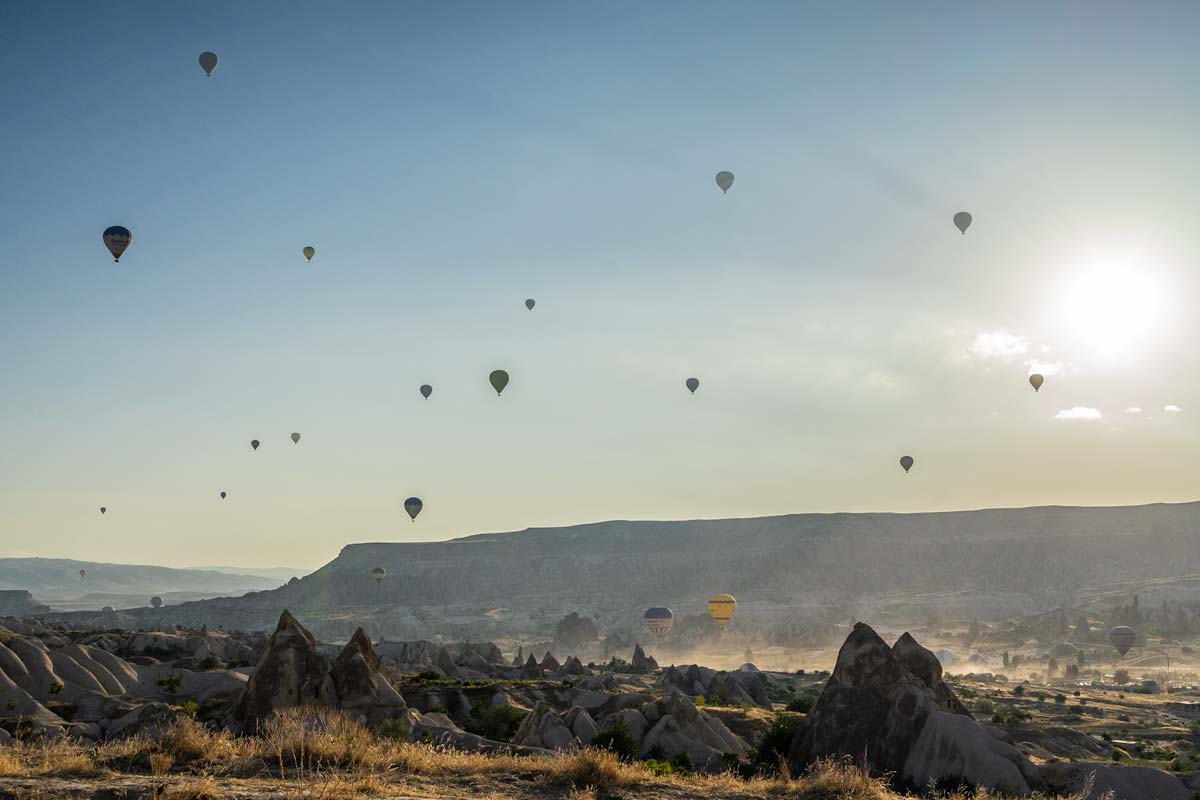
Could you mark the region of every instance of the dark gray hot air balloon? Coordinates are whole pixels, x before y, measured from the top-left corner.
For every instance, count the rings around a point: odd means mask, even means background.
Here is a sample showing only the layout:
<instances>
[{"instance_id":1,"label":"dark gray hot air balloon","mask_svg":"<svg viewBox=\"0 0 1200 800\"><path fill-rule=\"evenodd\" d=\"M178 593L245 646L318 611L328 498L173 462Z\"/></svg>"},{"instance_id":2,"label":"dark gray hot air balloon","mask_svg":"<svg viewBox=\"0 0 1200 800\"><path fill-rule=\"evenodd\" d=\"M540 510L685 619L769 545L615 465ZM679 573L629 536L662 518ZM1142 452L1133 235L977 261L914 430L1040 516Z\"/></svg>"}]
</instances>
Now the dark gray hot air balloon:
<instances>
[{"instance_id":1,"label":"dark gray hot air balloon","mask_svg":"<svg viewBox=\"0 0 1200 800\"><path fill-rule=\"evenodd\" d=\"M656 640L661 640L669 631L673 624L673 613L669 608L661 607L650 607L643 613L643 623L649 630Z\"/></svg>"},{"instance_id":2,"label":"dark gray hot air balloon","mask_svg":"<svg viewBox=\"0 0 1200 800\"><path fill-rule=\"evenodd\" d=\"M427 399L432 393L433 389L431 385L425 384L420 387L420 392L423 397Z\"/></svg>"},{"instance_id":3,"label":"dark gray hot air balloon","mask_svg":"<svg viewBox=\"0 0 1200 800\"><path fill-rule=\"evenodd\" d=\"M101 506L99 510L102 515L106 513L106 507Z\"/></svg>"},{"instance_id":4,"label":"dark gray hot air balloon","mask_svg":"<svg viewBox=\"0 0 1200 800\"><path fill-rule=\"evenodd\" d=\"M907 474L914 464L914 459L910 456L907 455L900 458L900 464L903 468Z\"/></svg>"},{"instance_id":5,"label":"dark gray hot air balloon","mask_svg":"<svg viewBox=\"0 0 1200 800\"><path fill-rule=\"evenodd\" d=\"M154 596L150 598L150 603L155 609L160 608L163 604L163 599L159 596Z\"/></svg>"},{"instance_id":6,"label":"dark gray hot air balloon","mask_svg":"<svg viewBox=\"0 0 1200 800\"><path fill-rule=\"evenodd\" d=\"M699 386L699 380L693 377L689 377L691 378L686 379L685 384L689 391L693 394L695 393Z\"/></svg>"},{"instance_id":7,"label":"dark gray hot air balloon","mask_svg":"<svg viewBox=\"0 0 1200 800\"><path fill-rule=\"evenodd\" d=\"M727 193L727 192L734 182L734 176L732 172L726 171L722 171L717 173L715 178L717 185L721 188L723 193Z\"/></svg>"},{"instance_id":8,"label":"dark gray hot air balloon","mask_svg":"<svg viewBox=\"0 0 1200 800\"><path fill-rule=\"evenodd\" d=\"M1029 382L1036 392L1039 391L1044 382L1044 378L1042 374L1034 373L1029 376Z\"/></svg>"},{"instance_id":9,"label":"dark gray hot air balloon","mask_svg":"<svg viewBox=\"0 0 1200 800\"><path fill-rule=\"evenodd\" d=\"M423 508L423 502L418 497L409 497L404 502L404 508L414 522L417 516Z\"/></svg>"},{"instance_id":10,"label":"dark gray hot air balloon","mask_svg":"<svg viewBox=\"0 0 1200 800\"><path fill-rule=\"evenodd\" d=\"M205 72L207 76L211 76L212 72L218 67L219 60L216 54L209 51L205 51L199 55L199 64Z\"/></svg>"},{"instance_id":11,"label":"dark gray hot air balloon","mask_svg":"<svg viewBox=\"0 0 1200 800\"><path fill-rule=\"evenodd\" d=\"M102 238L106 247L113 256L115 262L119 262L120 257L131 243L132 239L132 234L128 229L122 226L111 226L104 231Z\"/></svg>"},{"instance_id":12,"label":"dark gray hot air balloon","mask_svg":"<svg viewBox=\"0 0 1200 800\"><path fill-rule=\"evenodd\" d=\"M81 579L85 577L86 575L86 570L84 569L80 569L78 573Z\"/></svg>"},{"instance_id":13,"label":"dark gray hot air balloon","mask_svg":"<svg viewBox=\"0 0 1200 800\"><path fill-rule=\"evenodd\" d=\"M535 305L535 300L531 298L525 300L525 305L528 310L532 311Z\"/></svg>"},{"instance_id":14,"label":"dark gray hot air balloon","mask_svg":"<svg viewBox=\"0 0 1200 800\"><path fill-rule=\"evenodd\" d=\"M315 249L311 246L305 246L303 249L303 254L310 263L315 254Z\"/></svg>"},{"instance_id":15,"label":"dark gray hot air balloon","mask_svg":"<svg viewBox=\"0 0 1200 800\"><path fill-rule=\"evenodd\" d=\"M296 432L291 433L291 439L295 445L300 441L301 437L300 433Z\"/></svg>"},{"instance_id":16,"label":"dark gray hot air balloon","mask_svg":"<svg viewBox=\"0 0 1200 800\"><path fill-rule=\"evenodd\" d=\"M489 381L499 397L502 392L509 382L509 374L504 370L497 369L490 373L489 377Z\"/></svg>"},{"instance_id":17,"label":"dark gray hot air balloon","mask_svg":"<svg viewBox=\"0 0 1200 800\"><path fill-rule=\"evenodd\" d=\"M1117 650L1121 656L1125 655L1133 645L1136 639L1136 634L1135 630L1127 626L1118 626L1111 629L1108 633L1110 641Z\"/></svg>"},{"instance_id":18,"label":"dark gray hot air balloon","mask_svg":"<svg viewBox=\"0 0 1200 800\"><path fill-rule=\"evenodd\" d=\"M220 491L219 495L221 499L225 499L227 495L225 491Z\"/></svg>"},{"instance_id":19,"label":"dark gray hot air balloon","mask_svg":"<svg viewBox=\"0 0 1200 800\"><path fill-rule=\"evenodd\" d=\"M972 221L972 215L964 210L955 214L953 218L953 221L955 225L964 236Z\"/></svg>"},{"instance_id":20,"label":"dark gray hot air balloon","mask_svg":"<svg viewBox=\"0 0 1200 800\"><path fill-rule=\"evenodd\" d=\"M250 444L253 450L257 450L260 444L259 440L255 439L256 440L252 440Z\"/></svg>"}]
</instances>

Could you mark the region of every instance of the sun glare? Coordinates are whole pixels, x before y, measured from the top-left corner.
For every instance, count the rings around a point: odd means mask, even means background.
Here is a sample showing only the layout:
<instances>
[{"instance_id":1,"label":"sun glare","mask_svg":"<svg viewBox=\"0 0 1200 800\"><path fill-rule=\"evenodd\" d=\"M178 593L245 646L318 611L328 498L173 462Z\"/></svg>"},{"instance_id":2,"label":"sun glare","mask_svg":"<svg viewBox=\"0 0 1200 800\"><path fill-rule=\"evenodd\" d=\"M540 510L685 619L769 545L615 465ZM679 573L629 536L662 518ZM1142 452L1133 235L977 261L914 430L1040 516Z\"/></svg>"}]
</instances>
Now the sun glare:
<instances>
[{"instance_id":1,"label":"sun glare","mask_svg":"<svg viewBox=\"0 0 1200 800\"><path fill-rule=\"evenodd\" d=\"M1056 325L1072 348L1104 361L1122 361L1136 358L1163 332L1166 295L1159 277L1142 257L1115 257L1110 255L1084 261L1078 268L1067 274L1060 286L1054 310Z\"/></svg>"}]
</instances>

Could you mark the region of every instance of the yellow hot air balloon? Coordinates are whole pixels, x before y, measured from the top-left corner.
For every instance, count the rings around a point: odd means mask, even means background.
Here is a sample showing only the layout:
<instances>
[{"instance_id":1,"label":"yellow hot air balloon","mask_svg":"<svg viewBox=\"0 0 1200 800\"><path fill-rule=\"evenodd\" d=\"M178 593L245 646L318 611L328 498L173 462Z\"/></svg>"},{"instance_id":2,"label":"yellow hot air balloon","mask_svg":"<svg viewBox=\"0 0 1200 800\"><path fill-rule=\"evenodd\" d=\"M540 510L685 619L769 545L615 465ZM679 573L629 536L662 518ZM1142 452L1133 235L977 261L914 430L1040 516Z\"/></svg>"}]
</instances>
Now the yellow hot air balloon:
<instances>
[{"instance_id":1,"label":"yellow hot air balloon","mask_svg":"<svg viewBox=\"0 0 1200 800\"><path fill-rule=\"evenodd\" d=\"M710 615L717 624L723 629L735 613L737 605L737 601L732 595L726 594L716 594L708 599L708 610Z\"/></svg>"}]
</instances>

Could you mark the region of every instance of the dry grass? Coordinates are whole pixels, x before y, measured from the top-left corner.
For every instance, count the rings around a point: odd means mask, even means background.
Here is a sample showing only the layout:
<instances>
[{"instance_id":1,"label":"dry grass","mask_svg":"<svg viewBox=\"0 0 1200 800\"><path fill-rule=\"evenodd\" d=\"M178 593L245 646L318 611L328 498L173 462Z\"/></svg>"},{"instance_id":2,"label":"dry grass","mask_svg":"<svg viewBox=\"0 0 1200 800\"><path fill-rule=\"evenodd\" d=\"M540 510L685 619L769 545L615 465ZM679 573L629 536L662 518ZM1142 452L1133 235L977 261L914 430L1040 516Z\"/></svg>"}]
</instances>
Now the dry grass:
<instances>
[{"instance_id":1,"label":"dry grass","mask_svg":"<svg viewBox=\"0 0 1200 800\"><path fill-rule=\"evenodd\" d=\"M205 776L198 778L187 779L168 787L159 797L163 800L222 800L225 796L212 776Z\"/></svg>"},{"instance_id":2,"label":"dry grass","mask_svg":"<svg viewBox=\"0 0 1200 800\"><path fill-rule=\"evenodd\" d=\"M70 776L96 776L105 772L95 761L89 751L74 743L63 740L58 741L16 742L0 755L0 775L12 777L29 777L55 775Z\"/></svg>"}]
</instances>

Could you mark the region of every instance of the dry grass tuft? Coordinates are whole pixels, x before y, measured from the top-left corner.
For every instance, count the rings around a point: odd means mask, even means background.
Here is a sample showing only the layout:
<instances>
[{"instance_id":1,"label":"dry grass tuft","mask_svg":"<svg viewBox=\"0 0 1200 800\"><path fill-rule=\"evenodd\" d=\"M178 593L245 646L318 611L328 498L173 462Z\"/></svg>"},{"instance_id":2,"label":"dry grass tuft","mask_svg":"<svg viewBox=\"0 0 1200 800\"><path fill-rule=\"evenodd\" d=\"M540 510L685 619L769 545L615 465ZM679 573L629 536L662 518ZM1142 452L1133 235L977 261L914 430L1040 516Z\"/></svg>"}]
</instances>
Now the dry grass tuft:
<instances>
[{"instance_id":1,"label":"dry grass tuft","mask_svg":"<svg viewBox=\"0 0 1200 800\"><path fill-rule=\"evenodd\" d=\"M260 743L265 755L273 757L282 772L289 768L317 771L337 768L348 769L368 767L378 763L384 744L363 725L344 714L324 709L292 708L277 713L267 720L260 730Z\"/></svg>"},{"instance_id":2,"label":"dry grass tuft","mask_svg":"<svg viewBox=\"0 0 1200 800\"><path fill-rule=\"evenodd\" d=\"M646 782L653 775L642 768L622 763L614 752L604 749L586 748L551 759L548 765L547 778L553 781L570 784L577 788L589 787L602 794L606 794L618 788L637 786Z\"/></svg>"},{"instance_id":3,"label":"dry grass tuft","mask_svg":"<svg viewBox=\"0 0 1200 800\"><path fill-rule=\"evenodd\" d=\"M166 753L150 753L148 758L151 774L156 775L163 775L169 772L175 763L175 757Z\"/></svg>"},{"instance_id":4,"label":"dry grass tuft","mask_svg":"<svg viewBox=\"0 0 1200 800\"><path fill-rule=\"evenodd\" d=\"M0 756L0 775L16 777L67 776L95 776L105 772L95 762L89 753L76 744L68 741L54 740L55 741L16 742Z\"/></svg>"},{"instance_id":5,"label":"dry grass tuft","mask_svg":"<svg viewBox=\"0 0 1200 800\"><path fill-rule=\"evenodd\" d=\"M809 769L802 779L789 782L794 789L787 795L798 800L886 800L896 797L885 778L872 776L866 767L844 760L829 759L818 762Z\"/></svg>"},{"instance_id":6,"label":"dry grass tuft","mask_svg":"<svg viewBox=\"0 0 1200 800\"><path fill-rule=\"evenodd\" d=\"M200 761L213 763L226 761L234 754L236 747L229 733L212 731L190 718L185 717L180 719L166 731L159 741L158 748L163 754L168 754L181 763Z\"/></svg>"},{"instance_id":7,"label":"dry grass tuft","mask_svg":"<svg viewBox=\"0 0 1200 800\"><path fill-rule=\"evenodd\" d=\"M187 779L168 787L159 797L163 800L222 800L225 796L211 775L198 778Z\"/></svg>"}]
</instances>

